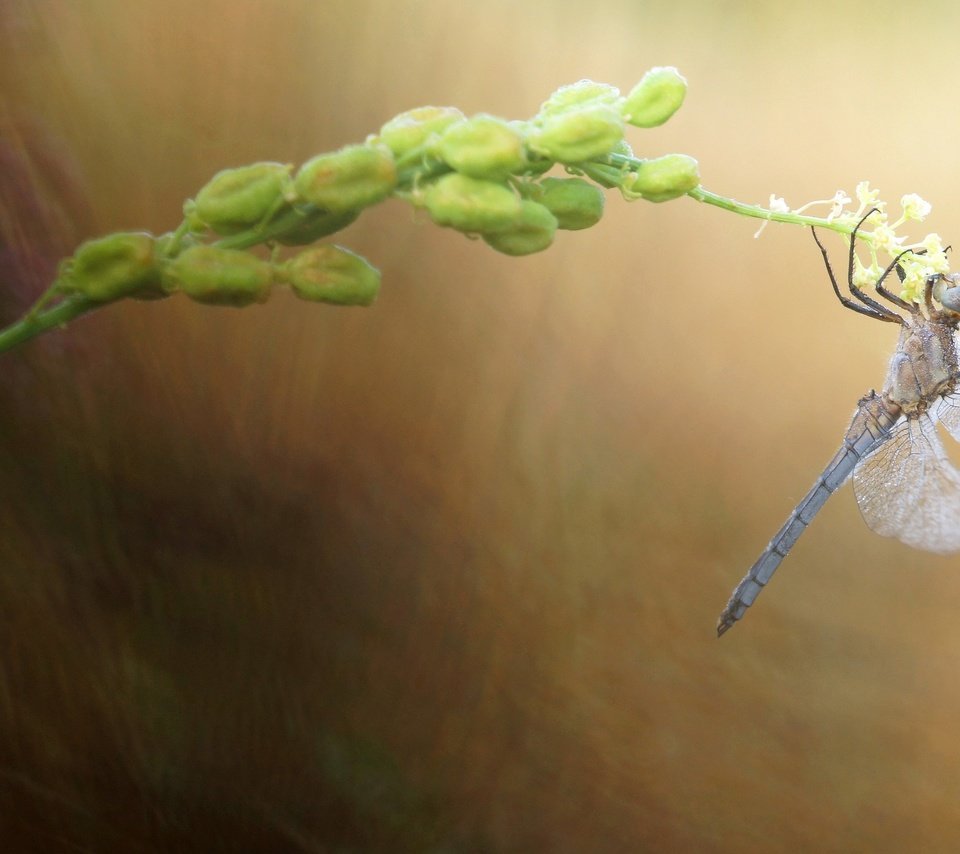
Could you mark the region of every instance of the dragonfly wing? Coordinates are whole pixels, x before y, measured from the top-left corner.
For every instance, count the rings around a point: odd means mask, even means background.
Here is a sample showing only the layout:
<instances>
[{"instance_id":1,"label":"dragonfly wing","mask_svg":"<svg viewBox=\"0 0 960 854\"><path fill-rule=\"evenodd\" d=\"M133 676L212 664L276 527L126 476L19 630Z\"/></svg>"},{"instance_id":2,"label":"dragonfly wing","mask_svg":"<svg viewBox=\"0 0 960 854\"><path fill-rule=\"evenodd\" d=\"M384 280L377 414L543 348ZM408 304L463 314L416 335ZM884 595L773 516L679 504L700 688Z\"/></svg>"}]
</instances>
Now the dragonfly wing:
<instances>
[{"instance_id":1,"label":"dragonfly wing","mask_svg":"<svg viewBox=\"0 0 960 854\"><path fill-rule=\"evenodd\" d=\"M945 427L955 440L960 441L960 391L941 397L936 409L936 415L938 419Z\"/></svg>"},{"instance_id":2,"label":"dragonfly wing","mask_svg":"<svg viewBox=\"0 0 960 854\"><path fill-rule=\"evenodd\" d=\"M917 418L903 419L894 428L889 439L861 461L853 471L854 489L862 515L870 528L881 535L894 537L915 548L944 553L960 550L960 473L948 459L931 418L923 415Z\"/></svg>"}]
</instances>

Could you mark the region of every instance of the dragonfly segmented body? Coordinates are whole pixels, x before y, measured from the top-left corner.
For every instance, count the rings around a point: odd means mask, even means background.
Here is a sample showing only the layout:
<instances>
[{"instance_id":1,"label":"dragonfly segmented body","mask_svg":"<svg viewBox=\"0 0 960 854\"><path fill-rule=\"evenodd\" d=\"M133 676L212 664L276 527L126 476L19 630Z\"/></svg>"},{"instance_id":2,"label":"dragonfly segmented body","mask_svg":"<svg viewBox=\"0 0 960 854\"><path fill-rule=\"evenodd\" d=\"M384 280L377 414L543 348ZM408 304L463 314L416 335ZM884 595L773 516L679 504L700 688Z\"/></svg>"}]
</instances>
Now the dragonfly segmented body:
<instances>
[{"instance_id":1,"label":"dragonfly segmented body","mask_svg":"<svg viewBox=\"0 0 960 854\"><path fill-rule=\"evenodd\" d=\"M900 324L900 337L881 393L872 391L861 399L839 450L734 591L717 624L718 635L722 635L743 616L825 501L852 475L857 503L868 526L881 535L894 537L913 547L941 553L960 551L960 473L948 459L936 429L937 420L960 442L960 376L956 332L960 318L960 275L932 275L926 280L923 305L907 302L883 286L902 255L893 260L877 281L876 290L887 304L872 298L853 282L856 235L871 210L851 234L847 283L851 296L842 295L822 244L814 232L836 295L844 306L872 318Z\"/></svg>"}]
</instances>

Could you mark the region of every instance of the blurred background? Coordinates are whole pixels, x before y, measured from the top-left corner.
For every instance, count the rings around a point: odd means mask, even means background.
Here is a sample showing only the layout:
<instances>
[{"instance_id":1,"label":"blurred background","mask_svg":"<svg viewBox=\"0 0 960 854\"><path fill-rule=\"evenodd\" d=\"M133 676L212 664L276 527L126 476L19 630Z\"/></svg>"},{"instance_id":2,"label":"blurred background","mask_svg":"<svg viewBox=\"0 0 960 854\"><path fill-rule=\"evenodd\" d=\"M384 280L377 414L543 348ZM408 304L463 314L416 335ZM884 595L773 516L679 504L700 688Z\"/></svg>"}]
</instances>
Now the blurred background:
<instances>
[{"instance_id":1,"label":"blurred background","mask_svg":"<svg viewBox=\"0 0 960 854\"><path fill-rule=\"evenodd\" d=\"M5 851L524 851L953 851L960 847L960 559L916 552L867 530L848 486L829 504L743 624L718 642L714 623L734 586L836 449L859 395L881 383L896 331L838 306L810 236L797 226L768 226L690 201L627 204L611 193L603 223L587 232L563 233L545 254L510 259L389 201L337 237L383 270L383 294L370 310L307 305L284 293L244 311L170 301L115 305L0 356L0 831ZM556 87L587 77L629 89L652 65L676 65L691 83L685 107L663 128L628 134L641 157L679 151L698 157L706 188L760 204L774 192L794 207L869 179L891 203L914 191L935 205L917 231L960 241L956 42L960 11L953 3L549 2L118 0L5 0L0 8L0 220L3 322L20 315L79 241L117 229L171 230L184 202L218 169L264 159L295 163L364 137L401 110L432 103L523 119Z\"/></svg>"}]
</instances>

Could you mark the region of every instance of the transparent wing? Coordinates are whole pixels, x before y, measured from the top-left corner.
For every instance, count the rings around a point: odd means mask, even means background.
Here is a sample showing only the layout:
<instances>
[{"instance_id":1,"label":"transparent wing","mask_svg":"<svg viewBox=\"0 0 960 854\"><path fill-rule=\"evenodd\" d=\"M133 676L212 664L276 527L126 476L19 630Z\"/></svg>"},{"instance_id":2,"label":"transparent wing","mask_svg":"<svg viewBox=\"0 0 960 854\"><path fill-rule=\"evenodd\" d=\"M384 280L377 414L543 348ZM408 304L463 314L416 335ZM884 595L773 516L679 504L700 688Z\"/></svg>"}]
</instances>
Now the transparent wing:
<instances>
[{"instance_id":1,"label":"transparent wing","mask_svg":"<svg viewBox=\"0 0 960 854\"><path fill-rule=\"evenodd\" d=\"M853 471L854 489L861 512L868 526L881 535L894 537L915 548L944 553L960 550L960 473L948 459L931 418L924 414L918 418L903 419L894 428L889 439L861 461Z\"/></svg>"},{"instance_id":2,"label":"transparent wing","mask_svg":"<svg viewBox=\"0 0 960 854\"><path fill-rule=\"evenodd\" d=\"M938 419L945 427L955 440L960 441L960 391L947 395L943 396L938 403L936 410L936 415Z\"/></svg>"}]
</instances>

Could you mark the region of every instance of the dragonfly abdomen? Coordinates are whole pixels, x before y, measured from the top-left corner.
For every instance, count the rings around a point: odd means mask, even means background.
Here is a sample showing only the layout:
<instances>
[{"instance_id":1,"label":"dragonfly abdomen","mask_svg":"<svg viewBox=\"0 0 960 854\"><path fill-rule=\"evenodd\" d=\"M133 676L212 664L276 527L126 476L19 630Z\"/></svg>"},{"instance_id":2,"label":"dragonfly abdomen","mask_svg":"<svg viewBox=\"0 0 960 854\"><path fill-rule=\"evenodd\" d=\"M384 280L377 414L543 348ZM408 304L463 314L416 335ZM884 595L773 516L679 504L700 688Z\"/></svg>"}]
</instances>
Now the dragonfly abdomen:
<instances>
[{"instance_id":1,"label":"dragonfly abdomen","mask_svg":"<svg viewBox=\"0 0 960 854\"><path fill-rule=\"evenodd\" d=\"M891 428L899 415L899 408L872 392L860 400L841 447L758 559L735 589L718 622L717 631L720 636L735 624L754 601L806 528L828 499L850 476L858 462L889 437Z\"/></svg>"}]
</instances>

